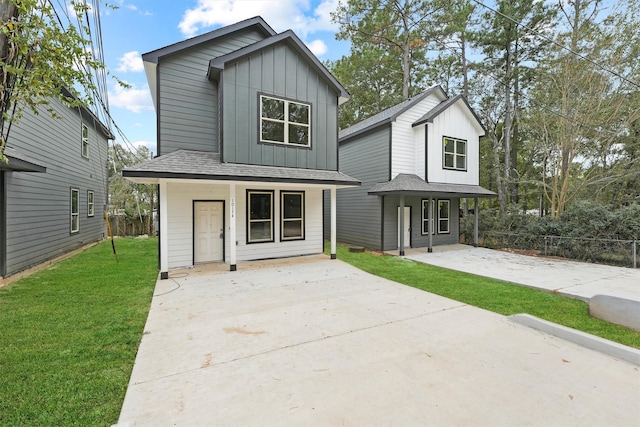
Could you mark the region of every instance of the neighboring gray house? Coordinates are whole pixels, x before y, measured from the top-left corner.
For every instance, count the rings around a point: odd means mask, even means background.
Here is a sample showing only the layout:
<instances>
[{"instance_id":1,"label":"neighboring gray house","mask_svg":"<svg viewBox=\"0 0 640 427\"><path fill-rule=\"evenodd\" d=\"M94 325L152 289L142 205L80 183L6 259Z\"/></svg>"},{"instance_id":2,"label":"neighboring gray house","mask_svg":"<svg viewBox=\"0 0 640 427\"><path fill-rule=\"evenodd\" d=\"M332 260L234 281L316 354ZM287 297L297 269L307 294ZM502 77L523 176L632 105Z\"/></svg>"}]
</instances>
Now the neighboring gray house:
<instances>
[{"instance_id":1,"label":"neighboring gray house","mask_svg":"<svg viewBox=\"0 0 640 427\"><path fill-rule=\"evenodd\" d=\"M479 186L479 139L486 133L477 116L462 96L448 98L440 86L435 86L422 93L341 131L339 135L339 162L341 171L363 182L361 187L340 190L337 195L337 236L339 241L378 250L397 250L403 255L405 247L428 247L430 252L433 245L459 243L459 210L461 198L475 198L482 197L493 197L494 193Z\"/></svg>"},{"instance_id":2,"label":"neighboring gray house","mask_svg":"<svg viewBox=\"0 0 640 427\"><path fill-rule=\"evenodd\" d=\"M5 153L9 163L0 162L0 278L4 278L103 238L107 232L102 210L107 203L108 173L107 169L108 141L114 137L94 114L83 108L69 108L56 99L51 99L50 106L58 117L54 119L44 106L37 116L27 109L19 122L12 125Z\"/></svg>"},{"instance_id":3,"label":"neighboring gray house","mask_svg":"<svg viewBox=\"0 0 640 427\"><path fill-rule=\"evenodd\" d=\"M337 104L348 100L348 93L298 38L293 32L275 33L259 16L144 54L143 59L157 114L158 157L125 170L122 175L135 182L159 185L160 204L159 246L161 278L167 278L169 269L213 262L226 262L234 271L238 261L323 253L323 190L329 190L333 196L329 203L335 208L336 188L358 185L358 181L338 171ZM335 257L335 228L331 254Z\"/></svg>"}]
</instances>

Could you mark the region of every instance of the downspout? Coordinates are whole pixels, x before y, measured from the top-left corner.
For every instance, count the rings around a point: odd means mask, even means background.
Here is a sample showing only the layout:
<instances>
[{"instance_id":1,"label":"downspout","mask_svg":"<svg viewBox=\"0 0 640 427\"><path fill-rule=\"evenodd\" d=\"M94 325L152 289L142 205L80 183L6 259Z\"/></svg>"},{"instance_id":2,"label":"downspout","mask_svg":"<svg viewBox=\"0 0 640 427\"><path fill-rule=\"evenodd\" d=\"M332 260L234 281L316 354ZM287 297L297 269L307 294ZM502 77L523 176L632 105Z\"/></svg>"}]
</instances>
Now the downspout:
<instances>
[{"instance_id":1,"label":"downspout","mask_svg":"<svg viewBox=\"0 0 640 427\"><path fill-rule=\"evenodd\" d=\"M474 200L474 247L478 247L478 232L479 212L478 197L475 197Z\"/></svg>"},{"instance_id":2,"label":"downspout","mask_svg":"<svg viewBox=\"0 0 640 427\"><path fill-rule=\"evenodd\" d=\"M433 243L432 239L433 235L432 230L432 221L433 216L432 207L432 200L433 200L432 196L429 196L428 215L428 253L432 253L433 251Z\"/></svg>"},{"instance_id":3,"label":"downspout","mask_svg":"<svg viewBox=\"0 0 640 427\"><path fill-rule=\"evenodd\" d=\"M399 256L404 256L405 254L404 248L405 244L404 239L404 217L405 199L404 194L401 194L400 198L400 202L399 225Z\"/></svg>"}]
</instances>

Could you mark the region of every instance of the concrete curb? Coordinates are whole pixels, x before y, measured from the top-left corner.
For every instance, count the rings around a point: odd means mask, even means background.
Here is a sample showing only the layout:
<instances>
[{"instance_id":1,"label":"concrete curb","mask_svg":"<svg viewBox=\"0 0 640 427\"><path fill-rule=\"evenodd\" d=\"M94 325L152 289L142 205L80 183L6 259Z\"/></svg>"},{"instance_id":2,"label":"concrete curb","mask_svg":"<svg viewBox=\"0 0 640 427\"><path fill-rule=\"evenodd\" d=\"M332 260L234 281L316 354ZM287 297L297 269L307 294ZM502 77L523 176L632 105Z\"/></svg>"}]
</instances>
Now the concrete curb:
<instances>
[{"instance_id":1,"label":"concrete curb","mask_svg":"<svg viewBox=\"0 0 640 427\"><path fill-rule=\"evenodd\" d=\"M563 326L526 314L518 314L506 317L511 321L568 341L599 352L607 354L615 358L629 362L633 364L640 365L640 350L636 349L617 343L589 334L570 328Z\"/></svg>"}]
</instances>

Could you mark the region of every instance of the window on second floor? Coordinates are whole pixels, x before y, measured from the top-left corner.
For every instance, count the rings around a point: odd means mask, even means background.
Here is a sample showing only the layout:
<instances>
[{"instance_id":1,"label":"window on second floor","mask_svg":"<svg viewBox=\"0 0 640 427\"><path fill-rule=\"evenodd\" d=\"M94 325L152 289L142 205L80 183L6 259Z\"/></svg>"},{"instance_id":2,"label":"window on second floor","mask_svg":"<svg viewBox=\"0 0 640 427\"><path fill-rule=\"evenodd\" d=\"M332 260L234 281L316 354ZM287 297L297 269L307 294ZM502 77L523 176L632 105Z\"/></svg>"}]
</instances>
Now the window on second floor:
<instances>
[{"instance_id":1,"label":"window on second floor","mask_svg":"<svg viewBox=\"0 0 640 427\"><path fill-rule=\"evenodd\" d=\"M466 145L468 141L448 137L444 137L444 159L443 168L448 169L466 171L467 167Z\"/></svg>"},{"instance_id":2,"label":"window on second floor","mask_svg":"<svg viewBox=\"0 0 640 427\"><path fill-rule=\"evenodd\" d=\"M89 134L88 127L84 124L82 124L82 133L81 148L81 152L83 157L88 158L89 156Z\"/></svg>"},{"instance_id":3,"label":"window on second floor","mask_svg":"<svg viewBox=\"0 0 640 427\"><path fill-rule=\"evenodd\" d=\"M310 136L310 128L311 106L303 103L261 95L260 98L260 142L287 144L297 146L310 147L311 143Z\"/></svg>"}]
</instances>

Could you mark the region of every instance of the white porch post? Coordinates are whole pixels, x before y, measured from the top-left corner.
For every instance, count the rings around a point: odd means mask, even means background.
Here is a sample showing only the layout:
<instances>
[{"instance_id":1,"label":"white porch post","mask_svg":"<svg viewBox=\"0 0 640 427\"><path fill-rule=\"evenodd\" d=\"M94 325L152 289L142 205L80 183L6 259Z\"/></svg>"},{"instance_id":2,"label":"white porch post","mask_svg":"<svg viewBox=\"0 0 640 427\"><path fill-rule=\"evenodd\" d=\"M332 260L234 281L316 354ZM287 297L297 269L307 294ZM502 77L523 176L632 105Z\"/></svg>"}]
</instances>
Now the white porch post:
<instances>
[{"instance_id":1,"label":"white porch post","mask_svg":"<svg viewBox=\"0 0 640 427\"><path fill-rule=\"evenodd\" d=\"M474 200L474 247L478 247L478 230L479 212L478 197L475 197Z\"/></svg>"},{"instance_id":2,"label":"white porch post","mask_svg":"<svg viewBox=\"0 0 640 427\"><path fill-rule=\"evenodd\" d=\"M336 250L336 229L337 225L336 212L336 187L334 186L330 188L331 218L331 243L330 241L331 249L331 259L337 259Z\"/></svg>"},{"instance_id":3,"label":"white porch post","mask_svg":"<svg viewBox=\"0 0 640 427\"><path fill-rule=\"evenodd\" d=\"M168 279L168 200L167 181L159 181L159 212L160 216L159 220L160 252L160 265L161 279Z\"/></svg>"},{"instance_id":4,"label":"white porch post","mask_svg":"<svg viewBox=\"0 0 640 427\"><path fill-rule=\"evenodd\" d=\"M230 271L236 271L236 213L236 187L235 183L231 183L229 187L230 195L229 194L230 211L229 234L229 255Z\"/></svg>"},{"instance_id":5,"label":"white porch post","mask_svg":"<svg viewBox=\"0 0 640 427\"><path fill-rule=\"evenodd\" d=\"M432 207L433 205L432 200L433 200L431 196L429 197L428 214L428 252L431 253L433 252L432 243L433 231L433 227L435 227L435 221L433 216L434 214ZM432 228L432 223L434 224Z\"/></svg>"},{"instance_id":6,"label":"white porch post","mask_svg":"<svg viewBox=\"0 0 640 427\"><path fill-rule=\"evenodd\" d=\"M405 248L404 235L404 218L405 198L403 193L400 197L400 202L399 225L399 256L405 256L404 246Z\"/></svg>"}]
</instances>

